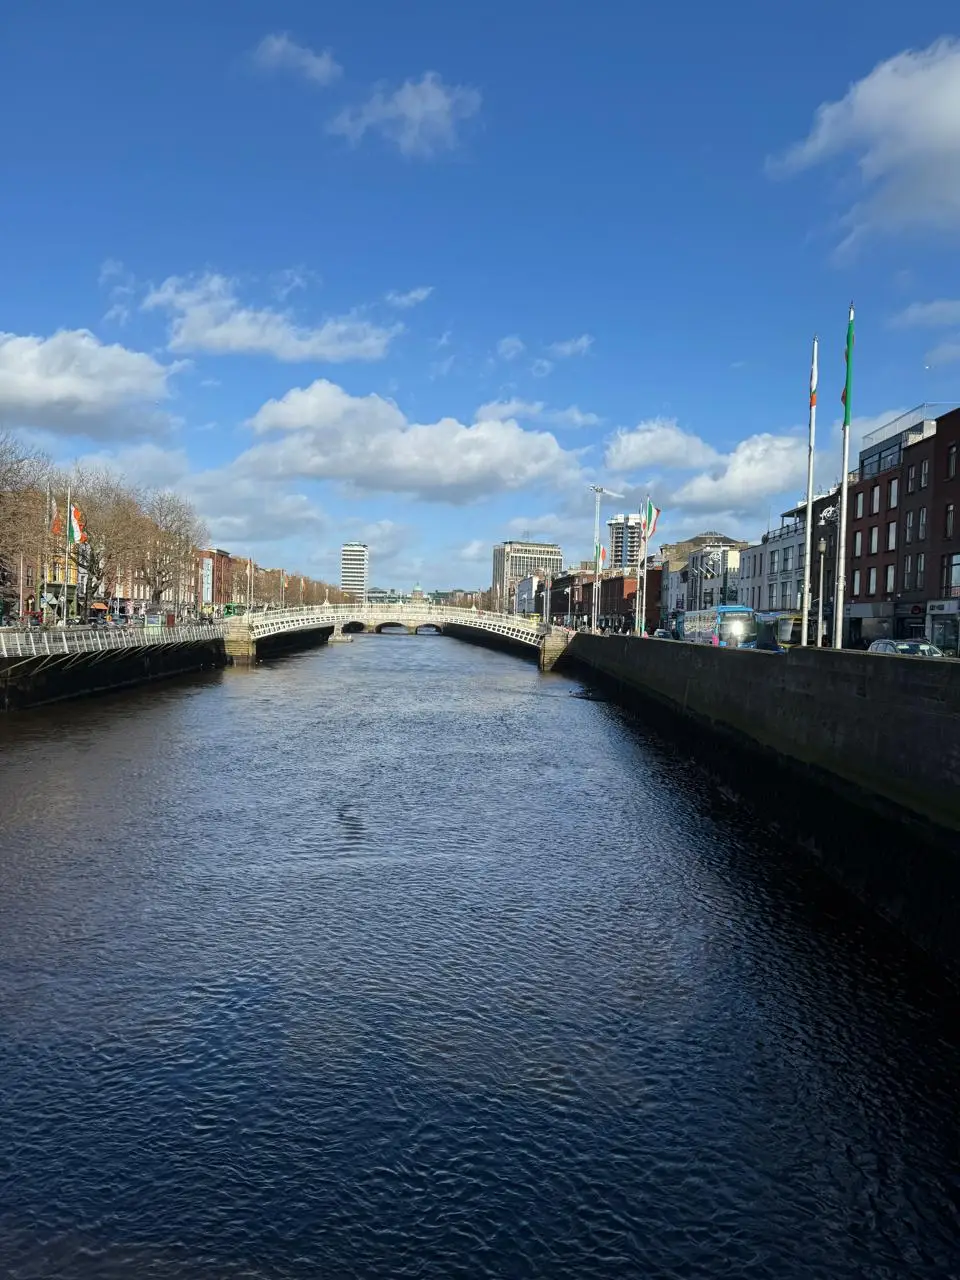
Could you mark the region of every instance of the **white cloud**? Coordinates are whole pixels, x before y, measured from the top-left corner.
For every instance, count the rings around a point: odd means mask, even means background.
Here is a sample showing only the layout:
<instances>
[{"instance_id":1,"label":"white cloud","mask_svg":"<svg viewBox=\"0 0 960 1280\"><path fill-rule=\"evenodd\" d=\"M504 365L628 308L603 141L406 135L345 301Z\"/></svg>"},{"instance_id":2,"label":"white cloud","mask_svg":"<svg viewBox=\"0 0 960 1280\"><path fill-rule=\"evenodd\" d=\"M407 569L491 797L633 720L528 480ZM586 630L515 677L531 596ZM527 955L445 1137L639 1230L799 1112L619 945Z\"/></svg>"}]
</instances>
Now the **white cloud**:
<instances>
[{"instance_id":1,"label":"white cloud","mask_svg":"<svg viewBox=\"0 0 960 1280\"><path fill-rule=\"evenodd\" d=\"M553 356L559 359L564 359L576 356L585 355L594 342L594 338L588 334L583 334L578 337L550 344L547 349Z\"/></svg>"},{"instance_id":2,"label":"white cloud","mask_svg":"<svg viewBox=\"0 0 960 1280\"><path fill-rule=\"evenodd\" d=\"M848 247L871 231L894 231L913 227L955 230L960 222L960 41L944 37L922 51L906 50L875 67L867 76L852 85L841 100L820 105L809 134L778 159L767 162L771 173L793 174L845 155L854 156L865 195L843 217L848 233L844 244Z\"/></svg>"},{"instance_id":3,"label":"white cloud","mask_svg":"<svg viewBox=\"0 0 960 1280\"><path fill-rule=\"evenodd\" d=\"M307 47L296 43L286 32L265 35L254 51L253 57L257 66L266 71L288 70L297 73L318 86L328 86L342 74L342 67L337 63L328 49L318 54Z\"/></svg>"},{"instance_id":4,"label":"white cloud","mask_svg":"<svg viewBox=\"0 0 960 1280\"><path fill-rule=\"evenodd\" d=\"M611 470L625 472L643 468L692 469L709 466L717 462L719 456L713 448L696 435L683 431L674 419L658 417L640 422L634 429L619 429L607 444L605 463Z\"/></svg>"},{"instance_id":5,"label":"white cloud","mask_svg":"<svg viewBox=\"0 0 960 1280\"><path fill-rule=\"evenodd\" d=\"M35 427L59 434L81 434L94 438L105 438L137 427L157 430L163 421L155 406L169 395L168 379L181 365L163 366L150 355L115 344L103 344L88 330L62 330L47 338L0 333L0 420L15 426Z\"/></svg>"},{"instance_id":6,"label":"white cloud","mask_svg":"<svg viewBox=\"0 0 960 1280\"><path fill-rule=\"evenodd\" d=\"M941 343L926 354L925 359L928 366L939 366L960 361L960 339Z\"/></svg>"},{"instance_id":7,"label":"white cloud","mask_svg":"<svg viewBox=\"0 0 960 1280\"><path fill-rule=\"evenodd\" d=\"M481 104L481 94L473 88L444 84L437 72L426 72L419 81L408 80L389 96L381 89L376 90L369 100L360 106L346 108L329 123L328 131L357 145L369 130L375 130L396 144L402 154L411 157L428 158L441 151L454 149L459 141L457 130L460 122L477 114Z\"/></svg>"},{"instance_id":8,"label":"white cloud","mask_svg":"<svg viewBox=\"0 0 960 1280\"><path fill-rule=\"evenodd\" d=\"M370 361L384 357L392 339L402 331L401 325L384 328L353 316L328 318L318 327L298 327L287 313L267 308L243 307L237 298L235 282L219 274L208 274L198 278L171 277L149 293L142 304L145 309L162 309L173 315L169 346L173 351L203 351L219 354L266 354L284 362L311 361L341 362L353 360Z\"/></svg>"},{"instance_id":9,"label":"white cloud","mask_svg":"<svg viewBox=\"0 0 960 1280\"><path fill-rule=\"evenodd\" d=\"M528 419L540 415L545 407L542 401L532 402L517 399L489 402L478 407L474 416L476 421L485 421L489 420L504 421L510 419Z\"/></svg>"},{"instance_id":10,"label":"white cloud","mask_svg":"<svg viewBox=\"0 0 960 1280\"><path fill-rule=\"evenodd\" d=\"M552 362L546 359L540 358L533 361L530 371L534 377L540 378L548 376L554 367Z\"/></svg>"},{"instance_id":11,"label":"white cloud","mask_svg":"<svg viewBox=\"0 0 960 1280\"><path fill-rule=\"evenodd\" d=\"M474 416L476 421L488 420L529 419L537 417L553 425L566 427L579 428L597 425L602 421L596 414L582 411L578 406L572 405L565 409L548 409L542 401L527 401L517 398L506 400L489 402L478 407Z\"/></svg>"},{"instance_id":12,"label":"white cloud","mask_svg":"<svg viewBox=\"0 0 960 1280\"><path fill-rule=\"evenodd\" d=\"M518 357L525 349L525 345L521 339L516 335L509 335L498 341L496 349L498 355L502 360L511 361Z\"/></svg>"},{"instance_id":13,"label":"white cloud","mask_svg":"<svg viewBox=\"0 0 960 1280\"><path fill-rule=\"evenodd\" d=\"M280 399L266 402L249 424L259 433L280 432L280 438L252 447L236 463L246 473L279 480L297 476L340 481L360 490L402 493L433 501L468 502L491 494L564 484L579 472L575 456L562 448L551 433L523 430L516 422L488 420L468 426L448 417L431 424L409 423L396 405L375 395L354 397L323 378L304 388L294 388Z\"/></svg>"},{"instance_id":14,"label":"white cloud","mask_svg":"<svg viewBox=\"0 0 960 1280\"><path fill-rule=\"evenodd\" d=\"M600 425L602 419L594 413L583 411L576 405L572 405L562 410L549 410L544 415L544 420L548 421L555 425L574 428L581 428Z\"/></svg>"},{"instance_id":15,"label":"white cloud","mask_svg":"<svg viewBox=\"0 0 960 1280\"><path fill-rule=\"evenodd\" d=\"M393 291L388 292L385 299L388 304L399 309L408 309L418 305L428 299L434 291L432 286L421 286L404 293Z\"/></svg>"},{"instance_id":16,"label":"white cloud","mask_svg":"<svg viewBox=\"0 0 960 1280\"><path fill-rule=\"evenodd\" d=\"M515 517L507 522L506 531L512 536L526 539L541 536L555 537L560 529L568 527L569 521L553 513L546 513L538 516L523 516Z\"/></svg>"},{"instance_id":17,"label":"white cloud","mask_svg":"<svg viewBox=\"0 0 960 1280\"><path fill-rule=\"evenodd\" d=\"M672 494L673 503L689 512L700 511L724 512L736 515L752 512L769 496L796 491L805 484L806 466L806 441L799 436L777 435L762 433L741 441L730 454L723 456L713 468L693 477Z\"/></svg>"},{"instance_id":18,"label":"white cloud","mask_svg":"<svg viewBox=\"0 0 960 1280\"><path fill-rule=\"evenodd\" d=\"M893 327L945 327L960 323L960 300L941 299L926 303L913 303L890 320Z\"/></svg>"},{"instance_id":19,"label":"white cloud","mask_svg":"<svg viewBox=\"0 0 960 1280\"><path fill-rule=\"evenodd\" d=\"M492 544L481 539L473 539L463 546L457 553L459 559L468 563L480 563L489 560L492 553Z\"/></svg>"}]
</instances>

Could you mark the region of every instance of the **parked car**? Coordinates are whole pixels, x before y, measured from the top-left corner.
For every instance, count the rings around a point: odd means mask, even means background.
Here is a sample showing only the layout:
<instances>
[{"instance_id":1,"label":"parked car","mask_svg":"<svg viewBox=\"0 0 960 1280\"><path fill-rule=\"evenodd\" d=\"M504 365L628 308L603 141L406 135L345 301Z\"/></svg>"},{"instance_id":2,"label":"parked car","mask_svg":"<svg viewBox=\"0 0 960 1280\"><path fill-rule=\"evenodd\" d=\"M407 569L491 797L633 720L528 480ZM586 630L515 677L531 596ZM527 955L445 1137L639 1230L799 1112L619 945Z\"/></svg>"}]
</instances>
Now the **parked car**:
<instances>
[{"instance_id":1,"label":"parked car","mask_svg":"<svg viewBox=\"0 0 960 1280\"><path fill-rule=\"evenodd\" d=\"M673 639L671 632L665 629L659 628L653 632L653 638L669 640Z\"/></svg>"},{"instance_id":2,"label":"parked car","mask_svg":"<svg viewBox=\"0 0 960 1280\"><path fill-rule=\"evenodd\" d=\"M938 647L928 642L919 640L901 640L881 639L873 642L869 645L867 652L886 654L890 655L940 659L946 656Z\"/></svg>"}]
</instances>

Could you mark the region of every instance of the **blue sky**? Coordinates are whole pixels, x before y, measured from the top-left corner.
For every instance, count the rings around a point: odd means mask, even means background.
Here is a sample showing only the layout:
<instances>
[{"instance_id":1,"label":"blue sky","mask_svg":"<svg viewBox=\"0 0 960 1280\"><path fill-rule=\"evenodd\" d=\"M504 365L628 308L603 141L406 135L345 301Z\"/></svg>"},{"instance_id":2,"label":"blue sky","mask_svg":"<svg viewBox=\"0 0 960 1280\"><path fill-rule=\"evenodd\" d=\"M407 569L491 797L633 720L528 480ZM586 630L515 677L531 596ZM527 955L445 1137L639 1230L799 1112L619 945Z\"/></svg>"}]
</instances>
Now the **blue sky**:
<instances>
[{"instance_id":1,"label":"blue sky","mask_svg":"<svg viewBox=\"0 0 960 1280\"><path fill-rule=\"evenodd\" d=\"M302 0L138 3L7 0L0 37L0 95L5 138L0 153L0 423L38 440L58 458L107 460L138 482L177 486L196 501L217 544L267 563L330 578L342 539L371 542L374 579L382 586L487 586L492 542L525 533L559 539L571 561L590 553L594 481L625 495L611 509L634 509L648 489L662 509L663 540L708 528L753 536L802 490L810 339L821 334L819 479L829 483L840 471L837 425L847 302L857 301L856 427L860 432L921 401L960 400L960 54L955 6L860 3L639 5L634 2L383 0L324 6Z\"/></svg>"}]
</instances>

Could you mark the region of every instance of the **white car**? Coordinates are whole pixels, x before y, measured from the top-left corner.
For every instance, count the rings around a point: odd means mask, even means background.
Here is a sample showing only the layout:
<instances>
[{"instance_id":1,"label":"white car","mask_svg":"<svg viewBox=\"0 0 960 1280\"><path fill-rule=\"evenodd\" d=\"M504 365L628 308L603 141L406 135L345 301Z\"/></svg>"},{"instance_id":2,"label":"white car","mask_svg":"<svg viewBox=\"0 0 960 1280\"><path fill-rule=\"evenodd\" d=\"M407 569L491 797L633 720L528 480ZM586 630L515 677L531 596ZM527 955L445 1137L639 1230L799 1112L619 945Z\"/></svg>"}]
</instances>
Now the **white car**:
<instances>
[{"instance_id":1,"label":"white car","mask_svg":"<svg viewBox=\"0 0 960 1280\"><path fill-rule=\"evenodd\" d=\"M924 658L944 658L945 654L936 646L926 641L914 640L900 640L880 639L871 643L868 649L868 653L879 653L897 656L906 656Z\"/></svg>"}]
</instances>

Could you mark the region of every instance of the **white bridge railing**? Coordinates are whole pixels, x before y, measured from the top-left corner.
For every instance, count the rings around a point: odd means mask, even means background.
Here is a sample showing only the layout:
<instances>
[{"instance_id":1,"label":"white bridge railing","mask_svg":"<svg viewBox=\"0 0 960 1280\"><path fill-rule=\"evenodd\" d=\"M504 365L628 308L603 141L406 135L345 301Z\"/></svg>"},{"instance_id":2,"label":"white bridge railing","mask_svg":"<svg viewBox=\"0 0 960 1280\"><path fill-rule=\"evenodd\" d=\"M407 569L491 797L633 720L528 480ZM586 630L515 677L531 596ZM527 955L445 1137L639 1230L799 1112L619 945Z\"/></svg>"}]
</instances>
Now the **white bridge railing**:
<instances>
[{"instance_id":1,"label":"white bridge railing","mask_svg":"<svg viewBox=\"0 0 960 1280\"><path fill-rule=\"evenodd\" d=\"M223 624L208 625L158 626L135 626L112 629L108 628L76 628L50 629L32 628L24 630L0 628L0 658L24 658L110 651L215 640L224 636Z\"/></svg>"},{"instance_id":2,"label":"white bridge railing","mask_svg":"<svg viewBox=\"0 0 960 1280\"><path fill-rule=\"evenodd\" d=\"M248 632L255 641L285 632L325 627L342 628L352 623L359 623L366 627L384 626L391 623L406 626L435 626L441 629L452 624L501 635L539 648L550 628L543 623L518 616L460 607L416 602L404 604L342 605L325 605L254 612L231 620L228 625L234 629Z\"/></svg>"}]
</instances>

